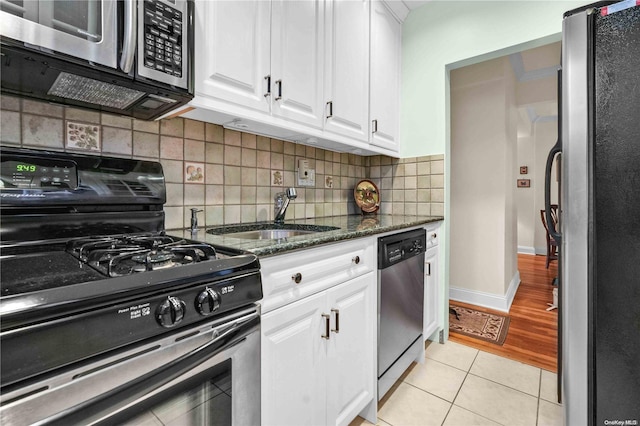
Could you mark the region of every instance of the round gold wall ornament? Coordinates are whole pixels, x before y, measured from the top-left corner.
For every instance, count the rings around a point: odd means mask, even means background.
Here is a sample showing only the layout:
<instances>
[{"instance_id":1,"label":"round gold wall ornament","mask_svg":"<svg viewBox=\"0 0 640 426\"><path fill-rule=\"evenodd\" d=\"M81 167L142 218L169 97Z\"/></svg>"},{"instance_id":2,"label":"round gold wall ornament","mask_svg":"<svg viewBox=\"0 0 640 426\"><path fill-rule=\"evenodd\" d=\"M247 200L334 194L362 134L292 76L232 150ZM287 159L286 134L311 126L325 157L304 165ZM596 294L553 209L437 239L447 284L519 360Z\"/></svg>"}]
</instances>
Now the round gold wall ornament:
<instances>
[{"instance_id":1,"label":"round gold wall ornament","mask_svg":"<svg viewBox=\"0 0 640 426\"><path fill-rule=\"evenodd\" d=\"M354 196L357 206L365 213L372 213L377 212L380 206L380 194L377 186L372 181L365 179L357 183L354 189Z\"/></svg>"}]
</instances>

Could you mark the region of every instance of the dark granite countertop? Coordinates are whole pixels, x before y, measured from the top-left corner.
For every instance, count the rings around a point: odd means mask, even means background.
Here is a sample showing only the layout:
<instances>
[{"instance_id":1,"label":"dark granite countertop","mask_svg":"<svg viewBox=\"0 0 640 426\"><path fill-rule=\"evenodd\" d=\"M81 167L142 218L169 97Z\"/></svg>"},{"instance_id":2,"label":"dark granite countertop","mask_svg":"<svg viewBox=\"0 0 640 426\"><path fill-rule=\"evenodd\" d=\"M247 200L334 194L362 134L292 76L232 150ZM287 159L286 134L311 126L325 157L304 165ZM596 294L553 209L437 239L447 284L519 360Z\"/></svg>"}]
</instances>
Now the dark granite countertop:
<instances>
[{"instance_id":1,"label":"dark granite countertop","mask_svg":"<svg viewBox=\"0 0 640 426\"><path fill-rule=\"evenodd\" d=\"M256 224L239 224L218 226L201 229L193 236L189 229L167 230L167 234L173 235L205 242L220 247L225 247L250 252L262 257L278 254L328 243L374 235L423 225L432 222L443 220L441 216L373 215L368 216L356 215L325 217L310 219L285 221L285 229L288 225L305 229L312 229L316 227L334 227L339 229L291 237L281 240L253 240L236 238L219 234L212 234L206 231L224 232L226 228L233 227L236 232L255 229L257 224L272 227L273 222L260 222Z\"/></svg>"}]
</instances>

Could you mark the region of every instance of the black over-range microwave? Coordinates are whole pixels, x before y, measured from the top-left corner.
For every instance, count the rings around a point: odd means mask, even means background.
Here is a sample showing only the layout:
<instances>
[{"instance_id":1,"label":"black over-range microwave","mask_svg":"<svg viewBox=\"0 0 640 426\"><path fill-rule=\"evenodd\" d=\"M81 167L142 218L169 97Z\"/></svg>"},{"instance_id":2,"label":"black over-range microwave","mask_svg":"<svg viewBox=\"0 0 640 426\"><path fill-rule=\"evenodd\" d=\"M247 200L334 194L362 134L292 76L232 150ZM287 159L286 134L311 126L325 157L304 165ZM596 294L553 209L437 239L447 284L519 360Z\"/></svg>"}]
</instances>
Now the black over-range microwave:
<instances>
[{"instance_id":1,"label":"black over-range microwave","mask_svg":"<svg viewBox=\"0 0 640 426\"><path fill-rule=\"evenodd\" d=\"M2 93L32 98L146 119L154 119L186 103L193 98L193 0L0 0L1 68Z\"/></svg>"}]
</instances>

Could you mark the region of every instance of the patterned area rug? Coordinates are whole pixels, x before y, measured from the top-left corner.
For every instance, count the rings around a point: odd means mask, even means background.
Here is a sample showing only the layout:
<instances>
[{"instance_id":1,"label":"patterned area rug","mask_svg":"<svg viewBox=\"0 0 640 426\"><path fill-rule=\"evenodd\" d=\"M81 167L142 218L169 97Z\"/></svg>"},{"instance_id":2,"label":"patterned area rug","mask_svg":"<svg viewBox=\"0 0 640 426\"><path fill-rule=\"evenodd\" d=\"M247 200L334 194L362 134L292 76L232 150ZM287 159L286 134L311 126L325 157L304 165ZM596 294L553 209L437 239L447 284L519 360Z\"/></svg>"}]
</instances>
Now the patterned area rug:
<instances>
[{"instance_id":1,"label":"patterned area rug","mask_svg":"<svg viewBox=\"0 0 640 426\"><path fill-rule=\"evenodd\" d=\"M463 307L450 304L449 315L450 332L461 334L500 345L504 343L507 335L510 319L510 317L486 313Z\"/></svg>"}]
</instances>

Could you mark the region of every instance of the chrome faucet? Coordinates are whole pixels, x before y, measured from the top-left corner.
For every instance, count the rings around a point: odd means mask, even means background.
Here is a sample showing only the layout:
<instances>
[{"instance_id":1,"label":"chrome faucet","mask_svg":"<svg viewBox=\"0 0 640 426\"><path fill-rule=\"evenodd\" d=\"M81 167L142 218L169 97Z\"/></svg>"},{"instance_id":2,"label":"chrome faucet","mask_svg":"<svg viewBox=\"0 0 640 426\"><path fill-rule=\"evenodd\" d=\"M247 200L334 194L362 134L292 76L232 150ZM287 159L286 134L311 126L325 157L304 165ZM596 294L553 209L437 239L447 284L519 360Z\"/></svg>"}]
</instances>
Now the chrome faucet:
<instances>
[{"instance_id":1,"label":"chrome faucet","mask_svg":"<svg viewBox=\"0 0 640 426\"><path fill-rule=\"evenodd\" d=\"M275 217L274 222L278 224L279 223L284 223L285 216L287 208L289 204L290 200L296 199L297 195L295 188L291 187L286 189L286 192L281 192L276 194L274 199L275 201L275 208L274 206Z\"/></svg>"},{"instance_id":2,"label":"chrome faucet","mask_svg":"<svg viewBox=\"0 0 640 426\"><path fill-rule=\"evenodd\" d=\"M196 208L191 208L191 225L190 229L192 234L197 232L198 230L198 221L197 214L198 212L202 212L203 210Z\"/></svg>"}]
</instances>

